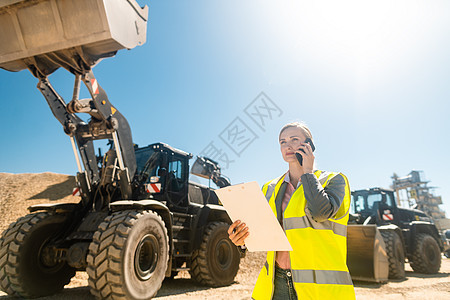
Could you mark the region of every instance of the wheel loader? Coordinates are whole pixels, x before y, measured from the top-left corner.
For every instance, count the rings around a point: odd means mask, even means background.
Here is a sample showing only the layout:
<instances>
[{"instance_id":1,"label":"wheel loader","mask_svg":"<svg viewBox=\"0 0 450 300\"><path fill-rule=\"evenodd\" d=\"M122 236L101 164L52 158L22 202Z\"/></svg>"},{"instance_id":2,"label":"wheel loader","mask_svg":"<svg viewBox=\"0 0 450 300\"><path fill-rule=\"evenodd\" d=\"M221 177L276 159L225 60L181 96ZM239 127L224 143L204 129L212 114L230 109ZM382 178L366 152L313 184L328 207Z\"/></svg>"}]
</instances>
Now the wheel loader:
<instances>
[{"instance_id":1,"label":"wheel loader","mask_svg":"<svg viewBox=\"0 0 450 300\"><path fill-rule=\"evenodd\" d=\"M441 263L441 253L444 249L441 237L431 217L420 210L401 208L396 205L393 190L378 188L352 191L352 200L348 228L348 267L353 279L370 281L383 282L388 279L401 279L405 277L404 263L406 258L414 272L429 274L438 273Z\"/></svg>"},{"instance_id":2,"label":"wheel loader","mask_svg":"<svg viewBox=\"0 0 450 300\"><path fill-rule=\"evenodd\" d=\"M227 230L231 221L211 188L189 181L189 161L193 155L163 143L154 143L145 147L139 147L133 143L131 130L125 117L111 103L93 73L92 68L102 59L114 56L120 49L130 49L145 43L148 12L148 6L141 7L135 0L41 0L26 1L5 0L0 3L0 67L9 71L29 70L38 80L37 87L43 95L56 119L60 122L72 145L78 170L76 180L81 199L79 203L49 204L34 205L29 208L30 213L10 225L0 237L0 289L13 297L32 298L54 294L61 290L78 271L87 271L91 293L100 299L149 299L155 296L165 278L173 277L181 270L188 270L194 280L209 286L231 285L238 270L241 254L239 250L228 238ZM220 188L231 184L222 174L218 163L206 157L197 157L190 172L213 181ZM62 67L74 75L73 97L67 104L50 83L49 74ZM108 140L111 148L103 155L94 153L95 140ZM86 99L79 99L81 84L85 84L90 96ZM91 118L86 123L77 115L87 113Z\"/></svg>"}]
</instances>

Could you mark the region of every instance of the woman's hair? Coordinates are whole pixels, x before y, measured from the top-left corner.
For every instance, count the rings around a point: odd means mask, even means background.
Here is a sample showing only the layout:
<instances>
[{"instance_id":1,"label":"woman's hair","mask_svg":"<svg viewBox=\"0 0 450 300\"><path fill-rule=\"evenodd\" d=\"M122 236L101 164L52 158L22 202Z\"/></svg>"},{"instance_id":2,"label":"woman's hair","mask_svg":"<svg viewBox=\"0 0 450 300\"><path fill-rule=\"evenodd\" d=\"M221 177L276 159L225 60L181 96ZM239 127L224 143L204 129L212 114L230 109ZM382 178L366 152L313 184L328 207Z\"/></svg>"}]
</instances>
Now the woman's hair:
<instances>
[{"instance_id":1,"label":"woman's hair","mask_svg":"<svg viewBox=\"0 0 450 300\"><path fill-rule=\"evenodd\" d=\"M282 132L286 129L292 127L300 128L305 136L306 138L310 138L312 141L313 139L311 132L305 123L301 122L292 122L283 126L281 130L280 129L279 138L280 138Z\"/></svg>"}]
</instances>

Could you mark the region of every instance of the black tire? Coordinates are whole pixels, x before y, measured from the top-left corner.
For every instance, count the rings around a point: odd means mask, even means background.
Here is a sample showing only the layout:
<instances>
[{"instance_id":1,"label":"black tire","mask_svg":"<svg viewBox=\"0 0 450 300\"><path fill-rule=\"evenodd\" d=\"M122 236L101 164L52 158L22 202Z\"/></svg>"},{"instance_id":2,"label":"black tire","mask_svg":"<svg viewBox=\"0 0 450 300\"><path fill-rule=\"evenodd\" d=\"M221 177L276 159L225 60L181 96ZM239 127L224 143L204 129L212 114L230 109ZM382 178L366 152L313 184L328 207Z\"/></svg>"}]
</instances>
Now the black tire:
<instances>
[{"instance_id":1,"label":"black tire","mask_svg":"<svg viewBox=\"0 0 450 300\"><path fill-rule=\"evenodd\" d=\"M396 232L392 231L382 231L381 234L385 243L388 257L389 267L389 279L401 279L405 278L405 255L403 247L401 238Z\"/></svg>"},{"instance_id":2,"label":"black tire","mask_svg":"<svg viewBox=\"0 0 450 300\"><path fill-rule=\"evenodd\" d=\"M45 255L48 250L45 246L51 238L55 236L61 228L61 224L66 220L66 216L44 212L38 212L20 218L5 231L2 238L0 253L0 277L2 290L10 295L19 296L25 298L30 298L46 296L54 294L63 289L65 285L69 283L71 278L75 275L75 269L71 267L64 262L58 262L51 259L51 255Z\"/></svg>"},{"instance_id":3,"label":"black tire","mask_svg":"<svg viewBox=\"0 0 450 300\"><path fill-rule=\"evenodd\" d=\"M3 236L4 236L6 232L5 230L0 238L0 290L10 295L15 295L15 293L12 289L10 284L9 279L6 275L5 268L6 270L7 256L7 247L3 247L3 240L4 242Z\"/></svg>"},{"instance_id":4,"label":"black tire","mask_svg":"<svg viewBox=\"0 0 450 300\"><path fill-rule=\"evenodd\" d=\"M105 299L149 299L155 296L165 277L169 256L169 241L166 227L160 216L151 211L119 211L105 218L94 235L93 240L89 247L87 259L87 272L89 276L88 282L91 289L91 293L98 298Z\"/></svg>"},{"instance_id":5,"label":"black tire","mask_svg":"<svg viewBox=\"0 0 450 300\"><path fill-rule=\"evenodd\" d=\"M415 249L413 253L412 253L410 265L413 270L418 273L430 274L434 274L438 273L441 265L441 254L439 246L435 239L431 235L423 233L419 233L421 234L417 234L415 241Z\"/></svg>"},{"instance_id":6,"label":"black tire","mask_svg":"<svg viewBox=\"0 0 450 300\"><path fill-rule=\"evenodd\" d=\"M240 253L236 246L231 241L228 237L227 231L229 227L229 224L222 222L212 222L206 228L200 248L194 251L191 258L191 266L190 270L191 278L202 284L216 287L232 284L239 268L240 258Z\"/></svg>"}]
</instances>

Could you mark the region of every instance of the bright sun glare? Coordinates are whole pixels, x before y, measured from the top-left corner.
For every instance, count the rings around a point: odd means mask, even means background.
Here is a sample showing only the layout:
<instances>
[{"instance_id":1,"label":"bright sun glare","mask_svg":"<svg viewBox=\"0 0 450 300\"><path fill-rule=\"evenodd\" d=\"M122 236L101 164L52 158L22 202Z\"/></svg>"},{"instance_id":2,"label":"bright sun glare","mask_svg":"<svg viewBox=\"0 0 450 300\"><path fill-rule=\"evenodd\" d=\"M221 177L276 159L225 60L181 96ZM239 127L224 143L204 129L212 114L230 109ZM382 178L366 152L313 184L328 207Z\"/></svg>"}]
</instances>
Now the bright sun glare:
<instances>
[{"instance_id":1,"label":"bright sun glare","mask_svg":"<svg viewBox=\"0 0 450 300\"><path fill-rule=\"evenodd\" d=\"M306 57L314 64L326 66L328 72L335 72L337 76L342 76L342 70L346 70L359 78L363 87L369 80L373 82L382 78L386 80L396 63L404 63L420 53L424 47L423 43L427 33L433 24L433 14L440 13L438 9L431 4L423 8L418 1L302 1L288 0L286 1L271 1L264 6L265 14L268 18L266 28L273 38L278 39L279 44L285 46L285 59L291 62L302 60Z\"/></svg>"}]
</instances>

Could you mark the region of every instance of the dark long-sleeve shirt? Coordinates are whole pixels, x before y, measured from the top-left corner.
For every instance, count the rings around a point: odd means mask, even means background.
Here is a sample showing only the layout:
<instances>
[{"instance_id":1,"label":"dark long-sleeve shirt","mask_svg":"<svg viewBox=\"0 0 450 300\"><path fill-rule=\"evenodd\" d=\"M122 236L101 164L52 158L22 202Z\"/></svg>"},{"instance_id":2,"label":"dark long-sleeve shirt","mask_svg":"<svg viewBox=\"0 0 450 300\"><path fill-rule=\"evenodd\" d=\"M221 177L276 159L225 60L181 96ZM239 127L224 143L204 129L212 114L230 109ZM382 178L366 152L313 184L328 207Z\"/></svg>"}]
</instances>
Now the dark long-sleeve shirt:
<instances>
[{"instance_id":1,"label":"dark long-sleeve shirt","mask_svg":"<svg viewBox=\"0 0 450 300\"><path fill-rule=\"evenodd\" d=\"M345 186L346 184L343 176L339 174L330 179L324 189L321 183L315 175L311 173L301 175L301 180L303 185L305 197L307 202L307 207L314 221L318 222L322 222L331 217L335 216L341 205L345 194Z\"/></svg>"}]
</instances>

